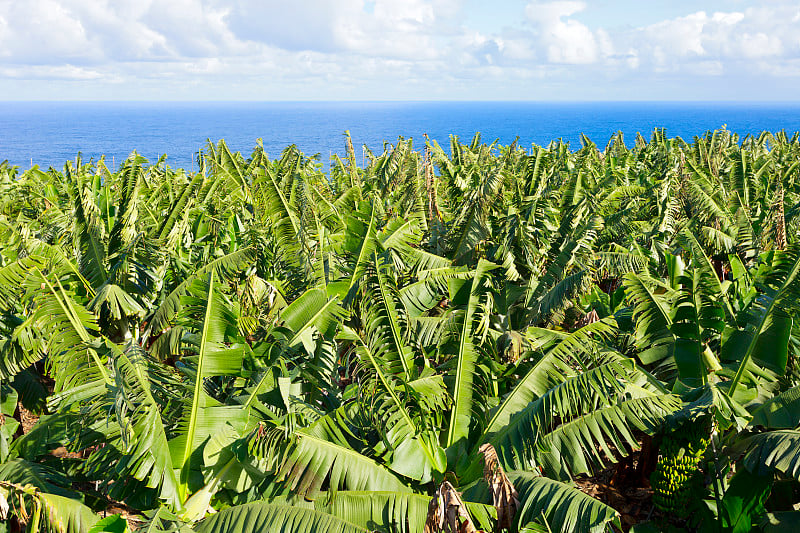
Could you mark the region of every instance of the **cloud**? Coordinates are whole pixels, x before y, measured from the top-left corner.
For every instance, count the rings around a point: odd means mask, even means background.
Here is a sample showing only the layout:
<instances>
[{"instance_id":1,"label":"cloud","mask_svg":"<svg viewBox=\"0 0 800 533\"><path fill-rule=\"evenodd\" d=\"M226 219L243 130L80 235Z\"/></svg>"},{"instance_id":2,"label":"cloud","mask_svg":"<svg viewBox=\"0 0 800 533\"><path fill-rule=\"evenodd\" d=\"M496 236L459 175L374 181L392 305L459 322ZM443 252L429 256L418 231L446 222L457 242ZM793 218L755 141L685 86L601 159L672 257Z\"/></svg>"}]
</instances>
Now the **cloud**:
<instances>
[{"instance_id":1,"label":"cloud","mask_svg":"<svg viewBox=\"0 0 800 533\"><path fill-rule=\"evenodd\" d=\"M698 65L714 65L713 69L704 72L708 75L719 75L725 72L754 66L761 70L780 70L784 63L800 57L800 8L789 4L773 3L737 12L717 12L709 14L702 11L640 28L630 34L619 37L635 48L639 59L638 68L651 68L661 71L704 71ZM763 61L753 64L755 58Z\"/></svg>"},{"instance_id":2,"label":"cloud","mask_svg":"<svg viewBox=\"0 0 800 533\"><path fill-rule=\"evenodd\" d=\"M584 24L570 17L586 9L586 3L578 1L557 1L553 2L530 2L525 9L526 16L533 23L540 46L546 50L547 60L552 63L583 64L596 62L600 54L597 38L593 32Z\"/></svg>"},{"instance_id":3,"label":"cloud","mask_svg":"<svg viewBox=\"0 0 800 533\"><path fill-rule=\"evenodd\" d=\"M0 4L0 17L4 21L0 35L0 56L5 60L20 63L40 64L49 62L48 54L55 52L58 54L59 61L82 60L87 57L87 50L94 48L82 20L74 16L69 7L55 0L30 0L23 2L4 2Z\"/></svg>"},{"instance_id":4,"label":"cloud","mask_svg":"<svg viewBox=\"0 0 800 533\"><path fill-rule=\"evenodd\" d=\"M61 65L57 66L41 65L34 65L36 66L0 68L0 76L15 79L53 80L72 81L87 81L104 79L106 76L102 72L92 69L71 65Z\"/></svg>"},{"instance_id":5,"label":"cloud","mask_svg":"<svg viewBox=\"0 0 800 533\"><path fill-rule=\"evenodd\" d=\"M336 52L342 49L336 35L336 25L341 19L353 14L361 3L357 0L341 0L335 3L324 0L310 0L302 3L279 0L266 0L261 2L248 0L234 0L224 18L230 30L241 40L264 44L287 50L296 51L308 50L322 52Z\"/></svg>"},{"instance_id":6,"label":"cloud","mask_svg":"<svg viewBox=\"0 0 800 533\"><path fill-rule=\"evenodd\" d=\"M310 51L326 53L349 53L392 58L430 58L436 56L438 35L448 32L448 20L460 7L460 1L452 0L375 0L369 3L362 0L310 0L300 3L293 3L282 0L237 0L231 6L224 18L230 29L240 39L291 51Z\"/></svg>"},{"instance_id":7,"label":"cloud","mask_svg":"<svg viewBox=\"0 0 800 533\"><path fill-rule=\"evenodd\" d=\"M592 23L592 12L602 7L594 1L530 1L513 13L504 8L501 24L483 27L481 21L466 16L474 6L462 0L211 0L0 0L0 79L29 79L80 80L103 96L104 84L124 85L132 95L184 95L183 83L216 98L250 94L252 98L301 98L310 96L337 98L425 97L452 94L531 94L531 87L560 97L565 87L623 86L625 80L647 83L668 78L691 80L718 78L746 80L754 75L788 79L800 76L800 7L796 2L775 0L724 12L697 11L646 25L631 24L607 27Z\"/></svg>"}]
</instances>

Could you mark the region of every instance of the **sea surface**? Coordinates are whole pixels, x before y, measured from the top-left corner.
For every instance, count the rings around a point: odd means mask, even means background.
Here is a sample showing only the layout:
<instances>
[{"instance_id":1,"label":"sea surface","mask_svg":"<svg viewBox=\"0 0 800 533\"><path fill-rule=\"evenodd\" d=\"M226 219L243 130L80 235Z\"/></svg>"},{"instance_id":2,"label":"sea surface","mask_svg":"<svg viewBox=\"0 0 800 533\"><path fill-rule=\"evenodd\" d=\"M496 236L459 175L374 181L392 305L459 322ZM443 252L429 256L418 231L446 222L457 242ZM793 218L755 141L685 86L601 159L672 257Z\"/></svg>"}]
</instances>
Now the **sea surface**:
<instances>
[{"instance_id":1,"label":"sea surface","mask_svg":"<svg viewBox=\"0 0 800 533\"><path fill-rule=\"evenodd\" d=\"M667 134L690 140L696 135L725 126L741 135L758 133L764 130L794 132L800 130L800 103L669 102L589 102L577 103L489 102L41 102L0 102L0 162L6 160L24 170L34 165L59 168L80 152L85 161L105 155L108 166L120 164L134 149L152 161L167 153L169 166L190 169L206 141L224 138L232 150L248 155L261 137L268 155L275 159L288 144L295 144L307 155L319 154L319 161L327 167L332 154L345 154L343 131L350 129L359 160L362 144L380 152L384 141L395 142L399 136L413 138L417 148L424 145L422 134L426 133L449 151L449 135L456 134L466 143L479 131L484 141L509 145L518 135L521 146L543 145L560 138L571 143L572 148L579 148L581 132L603 148L615 131L622 131L629 146L640 131L648 140L654 128L666 128Z\"/></svg>"}]
</instances>

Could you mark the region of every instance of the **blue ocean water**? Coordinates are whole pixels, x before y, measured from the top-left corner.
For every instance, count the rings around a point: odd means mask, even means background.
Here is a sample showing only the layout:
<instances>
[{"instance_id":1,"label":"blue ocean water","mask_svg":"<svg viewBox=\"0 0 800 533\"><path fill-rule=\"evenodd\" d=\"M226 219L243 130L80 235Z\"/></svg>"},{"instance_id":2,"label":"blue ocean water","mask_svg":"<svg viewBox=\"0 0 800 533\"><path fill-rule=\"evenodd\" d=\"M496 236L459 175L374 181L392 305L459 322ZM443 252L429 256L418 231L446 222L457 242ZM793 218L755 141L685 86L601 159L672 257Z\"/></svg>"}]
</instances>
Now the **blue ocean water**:
<instances>
[{"instance_id":1,"label":"blue ocean water","mask_svg":"<svg viewBox=\"0 0 800 533\"><path fill-rule=\"evenodd\" d=\"M800 103L617 102L551 103L513 102L273 102L0 102L0 158L27 170L33 164L58 167L81 152L85 161L105 154L107 162L119 164L134 149L154 161L162 154L167 154L169 166L191 168L196 153L209 140L225 139L231 149L249 155L257 138L262 138L268 154L275 159L287 145L294 143L307 155L318 154L326 166L332 153L344 154L343 130L350 129L358 155L362 144L379 151L384 140L395 141L400 136L413 138L416 146L423 146L423 132L447 148L450 133L459 135L465 143L479 130L484 141L499 140L501 144L509 144L519 135L521 145L544 144L560 137L579 148L581 132L602 147L616 131L622 131L630 145L638 131L648 138L655 127L665 127L669 136L680 136L687 140L724 125L741 135L768 130L800 131Z\"/></svg>"}]
</instances>

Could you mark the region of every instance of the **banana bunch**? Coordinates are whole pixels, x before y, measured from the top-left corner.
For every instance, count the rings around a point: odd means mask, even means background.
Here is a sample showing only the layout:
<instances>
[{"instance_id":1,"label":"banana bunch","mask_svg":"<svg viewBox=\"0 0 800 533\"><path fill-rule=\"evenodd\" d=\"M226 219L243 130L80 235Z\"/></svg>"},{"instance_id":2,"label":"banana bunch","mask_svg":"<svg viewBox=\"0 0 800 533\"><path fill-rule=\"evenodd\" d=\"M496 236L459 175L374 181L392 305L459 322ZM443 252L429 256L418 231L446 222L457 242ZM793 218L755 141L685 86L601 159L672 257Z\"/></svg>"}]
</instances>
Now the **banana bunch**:
<instances>
[{"instance_id":1,"label":"banana bunch","mask_svg":"<svg viewBox=\"0 0 800 533\"><path fill-rule=\"evenodd\" d=\"M653 489L653 503L662 512L675 514L682 517L688 515L692 501L699 497L703 484L703 473L699 466L709 444L710 434L710 425L701 419L686 422L663 438L660 449L659 461L651 477L651 485Z\"/></svg>"}]
</instances>

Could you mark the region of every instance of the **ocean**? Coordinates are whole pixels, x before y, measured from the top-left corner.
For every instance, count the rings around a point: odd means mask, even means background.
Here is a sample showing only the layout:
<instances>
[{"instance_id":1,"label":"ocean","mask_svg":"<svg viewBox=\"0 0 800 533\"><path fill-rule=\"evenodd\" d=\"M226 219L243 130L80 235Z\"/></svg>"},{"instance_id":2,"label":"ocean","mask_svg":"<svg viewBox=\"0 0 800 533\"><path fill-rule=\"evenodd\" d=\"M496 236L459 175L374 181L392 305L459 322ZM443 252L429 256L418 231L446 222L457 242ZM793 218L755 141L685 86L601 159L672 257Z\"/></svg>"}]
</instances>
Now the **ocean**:
<instances>
[{"instance_id":1,"label":"ocean","mask_svg":"<svg viewBox=\"0 0 800 533\"><path fill-rule=\"evenodd\" d=\"M544 145L559 137L578 149L582 132L602 148L616 131L622 131L629 145L640 131L648 140L654 128L666 128L668 137L680 136L689 142L695 136L724 126L742 136L763 131L800 131L800 103L675 102L587 102L565 103L522 102L0 102L0 162L6 160L24 170L34 165L58 168L81 152L84 162L105 155L108 166L120 164L133 149L153 161L167 153L169 166L191 169L197 153L209 139L215 142L223 137L231 149L248 156L260 137L270 158L276 158L288 144L295 144L307 155L319 154L322 165L327 166L332 154L345 154L343 130L350 130L359 160L363 144L379 152L384 141L395 142L399 136L413 138L416 147L424 146L423 132L449 150L449 134L459 135L465 143L478 131L484 141L509 145L518 135L520 146L530 147L532 143Z\"/></svg>"}]
</instances>

